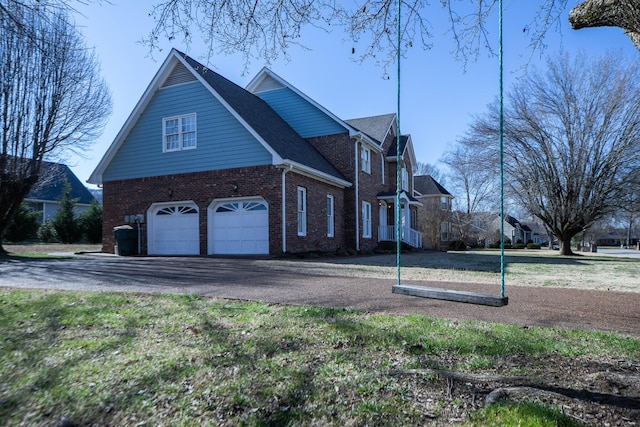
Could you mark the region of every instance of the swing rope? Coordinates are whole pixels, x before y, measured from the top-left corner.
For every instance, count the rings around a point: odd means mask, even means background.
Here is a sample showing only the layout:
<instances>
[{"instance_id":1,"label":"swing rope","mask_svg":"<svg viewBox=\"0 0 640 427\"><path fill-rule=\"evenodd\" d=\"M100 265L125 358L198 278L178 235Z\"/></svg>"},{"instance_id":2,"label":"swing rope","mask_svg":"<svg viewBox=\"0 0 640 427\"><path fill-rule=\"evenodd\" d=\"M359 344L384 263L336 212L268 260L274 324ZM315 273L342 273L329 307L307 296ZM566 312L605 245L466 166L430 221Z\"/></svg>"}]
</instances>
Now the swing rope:
<instances>
[{"instance_id":1,"label":"swing rope","mask_svg":"<svg viewBox=\"0 0 640 427\"><path fill-rule=\"evenodd\" d=\"M396 225L395 229L396 237L397 284L392 289L393 293L436 299L500 307L508 304L508 299L505 295L504 237L504 117L503 94L503 0L498 1L499 63L499 112L500 178L500 217L501 221L500 232L501 236L500 263L500 296L461 291L401 285L401 187L402 183L401 170L401 144L402 140L400 128L401 106L401 40L402 36L401 23L402 0L397 0L397 101L396 130L396 160L397 164L396 195Z\"/></svg>"},{"instance_id":2,"label":"swing rope","mask_svg":"<svg viewBox=\"0 0 640 427\"><path fill-rule=\"evenodd\" d=\"M401 99L401 80L400 76L401 66L401 8L402 0L398 0L397 3L397 104L396 127L396 195L395 211L396 221L396 252L397 274L397 284L400 285L401 279L401 142L400 121Z\"/></svg>"},{"instance_id":3,"label":"swing rope","mask_svg":"<svg viewBox=\"0 0 640 427\"><path fill-rule=\"evenodd\" d=\"M500 206L501 232L500 267L501 277L500 294L502 298L505 298L505 277L504 254L504 222L505 218L504 213L504 122L503 77L503 1L499 0L498 4L499 10L499 62L499 118L500 124L499 133L500 155Z\"/></svg>"}]
</instances>

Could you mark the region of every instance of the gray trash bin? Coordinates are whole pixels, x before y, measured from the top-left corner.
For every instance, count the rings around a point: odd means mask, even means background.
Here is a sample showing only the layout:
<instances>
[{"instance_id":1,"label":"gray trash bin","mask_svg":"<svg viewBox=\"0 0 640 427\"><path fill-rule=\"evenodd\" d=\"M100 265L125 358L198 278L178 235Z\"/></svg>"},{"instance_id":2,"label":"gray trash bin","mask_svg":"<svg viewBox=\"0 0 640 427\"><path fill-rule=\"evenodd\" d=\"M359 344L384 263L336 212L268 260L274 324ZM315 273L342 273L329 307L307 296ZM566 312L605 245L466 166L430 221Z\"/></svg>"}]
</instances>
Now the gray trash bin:
<instances>
[{"instance_id":1,"label":"gray trash bin","mask_svg":"<svg viewBox=\"0 0 640 427\"><path fill-rule=\"evenodd\" d=\"M114 227L114 238L115 238L117 247L116 254L124 256L137 255L137 247L138 235L137 230L132 227L128 225L123 225L121 226Z\"/></svg>"}]
</instances>

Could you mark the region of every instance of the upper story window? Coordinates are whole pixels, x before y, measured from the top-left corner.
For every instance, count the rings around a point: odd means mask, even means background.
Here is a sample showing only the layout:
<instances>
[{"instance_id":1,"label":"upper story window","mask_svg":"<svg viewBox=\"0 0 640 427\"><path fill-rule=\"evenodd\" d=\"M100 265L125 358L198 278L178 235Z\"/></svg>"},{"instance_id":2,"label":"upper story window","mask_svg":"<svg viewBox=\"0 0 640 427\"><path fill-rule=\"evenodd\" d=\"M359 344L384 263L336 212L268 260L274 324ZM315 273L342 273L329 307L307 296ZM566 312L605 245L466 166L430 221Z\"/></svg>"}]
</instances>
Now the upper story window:
<instances>
[{"instance_id":1,"label":"upper story window","mask_svg":"<svg viewBox=\"0 0 640 427\"><path fill-rule=\"evenodd\" d=\"M449 200L447 197L443 196L441 196L441 209L444 210L449 210Z\"/></svg>"},{"instance_id":2,"label":"upper story window","mask_svg":"<svg viewBox=\"0 0 640 427\"><path fill-rule=\"evenodd\" d=\"M383 153L380 153L381 165L381 176L382 184L385 184L385 158Z\"/></svg>"},{"instance_id":3,"label":"upper story window","mask_svg":"<svg viewBox=\"0 0 640 427\"><path fill-rule=\"evenodd\" d=\"M409 174L406 168L404 166L402 169L402 183L401 183L403 192L404 191L409 191Z\"/></svg>"},{"instance_id":4,"label":"upper story window","mask_svg":"<svg viewBox=\"0 0 640 427\"><path fill-rule=\"evenodd\" d=\"M367 173L371 173L371 153L370 149L363 147L362 148L361 153L361 157L362 171Z\"/></svg>"},{"instance_id":5,"label":"upper story window","mask_svg":"<svg viewBox=\"0 0 640 427\"><path fill-rule=\"evenodd\" d=\"M167 152L184 150L196 148L196 113L173 117L163 119L163 152Z\"/></svg>"}]
</instances>

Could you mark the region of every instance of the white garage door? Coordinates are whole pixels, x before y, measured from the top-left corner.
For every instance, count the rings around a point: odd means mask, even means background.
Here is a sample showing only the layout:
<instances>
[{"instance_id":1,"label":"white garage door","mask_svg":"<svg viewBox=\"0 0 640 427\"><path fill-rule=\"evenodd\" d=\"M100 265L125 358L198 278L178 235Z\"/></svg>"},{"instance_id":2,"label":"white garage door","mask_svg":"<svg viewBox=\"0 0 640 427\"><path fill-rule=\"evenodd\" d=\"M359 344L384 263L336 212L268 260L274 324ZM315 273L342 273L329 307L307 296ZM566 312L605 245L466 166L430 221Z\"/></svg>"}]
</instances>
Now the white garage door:
<instances>
[{"instance_id":1,"label":"white garage door","mask_svg":"<svg viewBox=\"0 0 640 427\"><path fill-rule=\"evenodd\" d=\"M199 218L197 206L194 203L186 202L174 205L162 205L152 206L149 211L148 238L149 244L148 253L154 255L199 255Z\"/></svg>"},{"instance_id":2,"label":"white garage door","mask_svg":"<svg viewBox=\"0 0 640 427\"><path fill-rule=\"evenodd\" d=\"M209 254L269 254L268 210L267 202L260 198L234 201L213 202L210 212Z\"/></svg>"}]
</instances>

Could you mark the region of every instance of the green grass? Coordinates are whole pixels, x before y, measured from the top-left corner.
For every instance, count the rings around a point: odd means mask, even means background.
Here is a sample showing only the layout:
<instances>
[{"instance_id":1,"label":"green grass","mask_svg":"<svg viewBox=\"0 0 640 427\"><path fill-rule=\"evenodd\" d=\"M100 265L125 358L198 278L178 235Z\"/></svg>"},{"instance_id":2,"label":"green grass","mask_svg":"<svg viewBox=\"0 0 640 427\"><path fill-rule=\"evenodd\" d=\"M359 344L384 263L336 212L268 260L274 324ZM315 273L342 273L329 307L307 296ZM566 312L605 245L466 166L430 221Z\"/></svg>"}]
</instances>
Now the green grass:
<instances>
[{"instance_id":1,"label":"green grass","mask_svg":"<svg viewBox=\"0 0 640 427\"><path fill-rule=\"evenodd\" d=\"M472 425L488 427L516 426L523 427L580 427L581 425L578 421L562 413L560 410L533 402L525 401L518 404L508 403L501 403L487 407L472 417Z\"/></svg>"},{"instance_id":2,"label":"green grass","mask_svg":"<svg viewBox=\"0 0 640 427\"><path fill-rule=\"evenodd\" d=\"M574 358L639 360L640 340L615 334L509 326L472 322L454 322L417 315L401 316L372 315L350 310L310 307L287 307L250 302L215 300L194 296L157 296L136 294L1 290L0 303L0 425L55 425L63 416L81 425L286 425L423 425L425 410L443 417L461 409L460 401L446 396L444 379L390 375L392 369L432 367L467 372L537 375L538 359ZM476 412L467 421L474 425L521 425L512 420L542 419L521 424L535 426L572 424L552 424L558 415L553 407L531 408L529 402ZM522 362L505 369L504 361L516 355ZM432 402L426 403L420 396L434 392Z\"/></svg>"}]
</instances>

